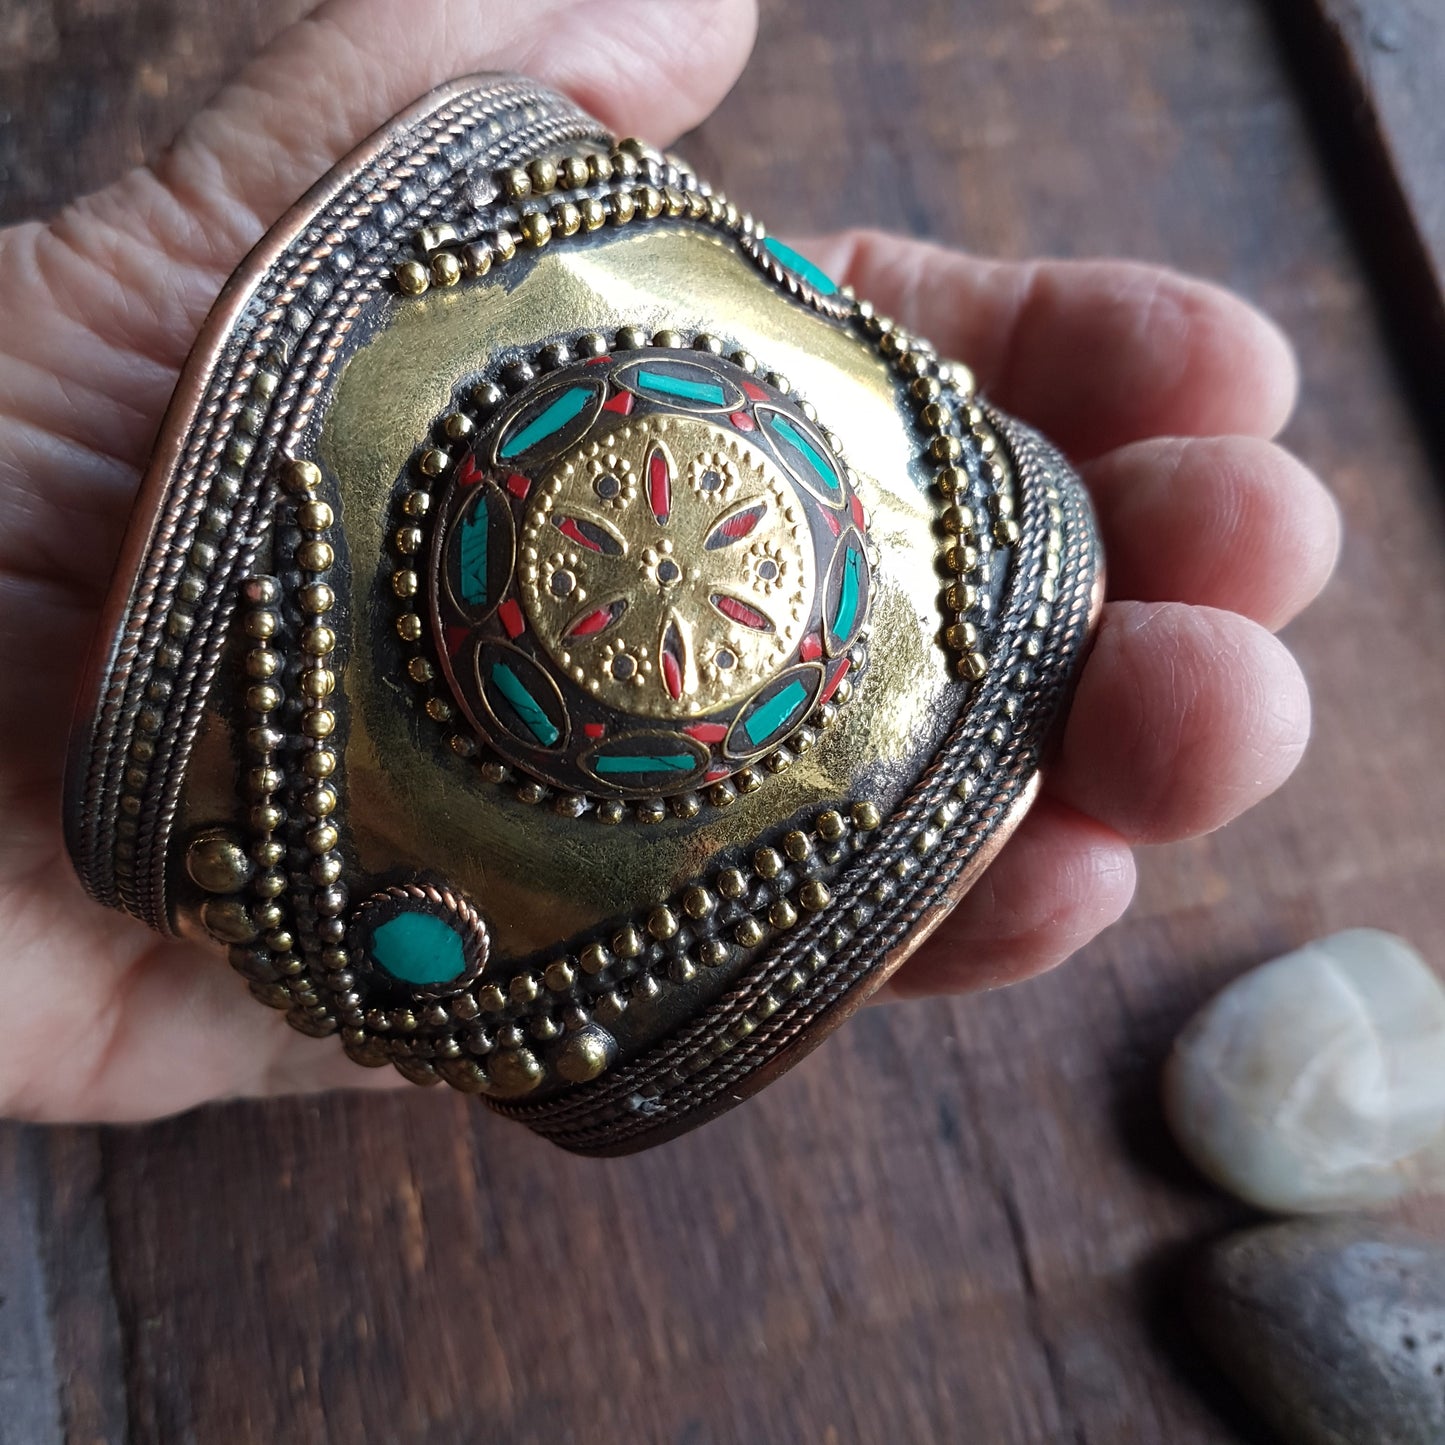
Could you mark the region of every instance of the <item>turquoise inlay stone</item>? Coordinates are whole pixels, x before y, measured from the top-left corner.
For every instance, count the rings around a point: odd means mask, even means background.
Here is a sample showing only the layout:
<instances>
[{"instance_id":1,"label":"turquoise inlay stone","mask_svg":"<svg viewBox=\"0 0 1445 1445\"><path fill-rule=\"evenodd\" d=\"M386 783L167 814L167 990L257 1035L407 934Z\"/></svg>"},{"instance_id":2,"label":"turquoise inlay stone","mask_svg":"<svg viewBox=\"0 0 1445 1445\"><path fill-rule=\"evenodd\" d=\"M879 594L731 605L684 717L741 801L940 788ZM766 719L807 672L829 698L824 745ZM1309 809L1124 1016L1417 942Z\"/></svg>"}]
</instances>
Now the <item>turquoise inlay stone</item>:
<instances>
[{"instance_id":1,"label":"turquoise inlay stone","mask_svg":"<svg viewBox=\"0 0 1445 1445\"><path fill-rule=\"evenodd\" d=\"M859 577L861 561L857 548L850 548L845 560L838 608L832 630L839 639L846 638L852 630L857 611L859 596Z\"/></svg>"},{"instance_id":2,"label":"turquoise inlay stone","mask_svg":"<svg viewBox=\"0 0 1445 1445\"><path fill-rule=\"evenodd\" d=\"M490 669L492 680L539 743L549 747L555 745L561 733L507 663L494 663Z\"/></svg>"},{"instance_id":3,"label":"turquoise inlay stone","mask_svg":"<svg viewBox=\"0 0 1445 1445\"><path fill-rule=\"evenodd\" d=\"M758 747L790 722L793 717L807 702L810 695L809 690L801 679L796 678L775 695L759 706L743 725L752 746Z\"/></svg>"},{"instance_id":4,"label":"turquoise inlay stone","mask_svg":"<svg viewBox=\"0 0 1445 1445\"><path fill-rule=\"evenodd\" d=\"M805 435L786 417L778 413L766 413L766 424L802 455L822 483L831 491L839 491L840 483L834 468Z\"/></svg>"},{"instance_id":5,"label":"turquoise inlay stone","mask_svg":"<svg viewBox=\"0 0 1445 1445\"><path fill-rule=\"evenodd\" d=\"M369 950L371 957L391 976L403 982L418 985L439 985L455 979L465 971L466 961L463 940L452 926L429 912L413 911L400 913L379 926L372 933Z\"/></svg>"},{"instance_id":6,"label":"turquoise inlay stone","mask_svg":"<svg viewBox=\"0 0 1445 1445\"><path fill-rule=\"evenodd\" d=\"M498 456L503 459L512 459L558 431L578 416L595 394L594 389L589 387L573 387L562 394L530 423L512 436L498 449Z\"/></svg>"},{"instance_id":7,"label":"turquoise inlay stone","mask_svg":"<svg viewBox=\"0 0 1445 1445\"><path fill-rule=\"evenodd\" d=\"M690 754L678 755L603 755L596 758L592 765L597 774L628 774L658 772L689 772L698 766L697 759Z\"/></svg>"},{"instance_id":8,"label":"turquoise inlay stone","mask_svg":"<svg viewBox=\"0 0 1445 1445\"><path fill-rule=\"evenodd\" d=\"M770 237L764 240L763 245L778 261L801 277L822 295L834 295L838 290L838 284L815 264L790 247Z\"/></svg>"},{"instance_id":9,"label":"turquoise inlay stone","mask_svg":"<svg viewBox=\"0 0 1445 1445\"><path fill-rule=\"evenodd\" d=\"M461 528L459 580L463 601L473 607L487 600L488 573L489 515L484 497L475 504L471 515Z\"/></svg>"},{"instance_id":10,"label":"turquoise inlay stone","mask_svg":"<svg viewBox=\"0 0 1445 1445\"><path fill-rule=\"evenodd\" d=\"M656 372L639 370L636 374L636 384L645 390L657 392L663 394L712 404L720 407L725 405L727 398L724 389L719 384L694 381Z\"/></svg>"}]
</instances>

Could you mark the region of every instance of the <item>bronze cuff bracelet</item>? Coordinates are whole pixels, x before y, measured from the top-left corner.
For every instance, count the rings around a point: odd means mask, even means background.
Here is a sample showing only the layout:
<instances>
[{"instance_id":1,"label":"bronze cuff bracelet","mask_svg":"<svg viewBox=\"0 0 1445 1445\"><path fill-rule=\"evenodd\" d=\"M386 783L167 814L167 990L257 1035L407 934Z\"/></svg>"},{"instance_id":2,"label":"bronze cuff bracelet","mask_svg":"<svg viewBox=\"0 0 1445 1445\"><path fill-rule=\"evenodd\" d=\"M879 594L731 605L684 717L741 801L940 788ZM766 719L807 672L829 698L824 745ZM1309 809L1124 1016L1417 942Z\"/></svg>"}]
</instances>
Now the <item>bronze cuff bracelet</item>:
<instances>
[{"instance_id":1,"label":"bronze cuff bracelet","mask_svg":"<svg viewBox=\"0 0 1445 1445\"><path fill-rule=\"evenodd\" d=\"M648 1147L722 1112L794 1064L876 990L971 886L1031 803L1100 604L1102 560L1086 496L1056 450L976 397L971 376L778 242L674 157L611 136L564 98L523 79L485 76L435 90L350 155L275 226L224 289L181 376L136 510L82 704L66 797L68 846L88 891L163 933L221 943L255 995L307 1035L336 1035L355 1061L475 1094L568 1149L602 1155Z\"/></svg>"}]
</instances>

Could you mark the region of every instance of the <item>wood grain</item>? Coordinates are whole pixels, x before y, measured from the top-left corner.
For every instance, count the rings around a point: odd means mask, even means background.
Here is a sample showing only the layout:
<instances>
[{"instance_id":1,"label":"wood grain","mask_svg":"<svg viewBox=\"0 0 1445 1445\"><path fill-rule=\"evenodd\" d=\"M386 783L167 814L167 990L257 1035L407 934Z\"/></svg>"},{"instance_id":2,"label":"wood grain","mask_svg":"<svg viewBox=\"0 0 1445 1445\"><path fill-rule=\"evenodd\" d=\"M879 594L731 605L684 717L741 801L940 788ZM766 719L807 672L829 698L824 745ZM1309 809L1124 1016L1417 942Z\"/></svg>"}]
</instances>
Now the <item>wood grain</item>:
<instances>
[{"instance_id":1,"label":"wood grain","mask_svg":"<svg viewBox=\"0 0 1445 1445\"><path fill-rule=\"evenodd\" d=\"M683 146L697 165L782 231L871 222L1007 255L1129 253L1196 270L1239 288L1277 315L1299 345L1306 395L1289 440L1336 486L1350 534L1338 582L1290 636L1316 689L1317 737L1302 772L1276 799L1218 836L1149 854L1130 917L1062 972L995 995L874 1010L746 1109L652 1155L601 1163L572 1160L457 1098L433 1094L232 1104L139 1130L0 1133L0 1441L253 1442L680 1442L695 1445L963 1441L989 1445L1205 1445L1263 1440L1187 1342L1177 1262L1244 1212L1196 1181L1168 1144L1154 1099L1158 1065L1175 1031L1202 999L1246 966L1317 934L1359 923L1393 927L1445 961L1438 875L1445 772L1436 765L1445 703L1445 519L1417 420L1404 399L1342 205L1275 45L1271 17L1251 0L773 0L753 65L721 112ZM44 210L149 151L242 54L299 7L214 1L0 0L6 214ZM1439 1203L1413 1206L1417 1222L1445 1227Z\"/></svg>"}]
</instances>

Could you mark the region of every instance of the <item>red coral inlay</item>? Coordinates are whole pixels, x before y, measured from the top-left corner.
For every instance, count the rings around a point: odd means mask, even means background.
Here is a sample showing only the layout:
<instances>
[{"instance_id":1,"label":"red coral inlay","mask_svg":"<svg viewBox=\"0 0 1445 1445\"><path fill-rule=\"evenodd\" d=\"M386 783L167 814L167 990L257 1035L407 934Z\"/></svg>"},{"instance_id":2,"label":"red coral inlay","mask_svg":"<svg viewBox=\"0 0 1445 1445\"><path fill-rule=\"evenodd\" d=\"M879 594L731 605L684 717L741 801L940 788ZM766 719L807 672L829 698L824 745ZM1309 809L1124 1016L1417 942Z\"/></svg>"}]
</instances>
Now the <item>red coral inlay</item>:
<instances>
[{"instance_id":1,"label":"red coral inlay","mask_svg":"<svg viewBox=\"0 0 1445 1445\"><path fill-rule=\"evenodd\" d=\"M586 614L569 628L566 634L569 638L595 635L610 626L621 614L625 607L621 602L614 602Z\"/></svg>"},{"instance_id":2,"label":"red coral inlay","mask_svg":"<svg viewBox=\"0 0 1445 1445\"><path fill-rule=\"evenodd\" d=\"M479 481L483 475L482 470L477 463L474 455L468 454L457 469L456 478L458 485L464 487L472 485Z\"/></svg>"},{"instance_id":3,"label":"red coral inlay","mask_svg":"<svg viewBox=\"0 0 1445 1445\"><path fill-rule=\"evenodd\" d=\"M684 732L689 736L703 743L711 745L720 742L726 737L728 730L727 725L717 724L696 724L685 728Z\"/></svg>"},{"instance_id":4,"label":"red coral inlay","mask_svg":"<svg viewBox=\"0 0 1445 1445\"><path fill-rule=\"evenodd\" d=\"M666 453L660 448L654 448L649 457L647 466L650 507L659 523L666 524L671 512L671 471Z\"/></svg>"},{"instance_id":5,"label":"red coral inlay","mask_svg":"<svg viewBox=\"0 0 1445 1445\"><path fill-rule=\"evenodd\" d=\"M821 635L816 631L807 635L803 640L800 647L800 657L805 661L815 661L822 655L823 647Z\"/></svg>"},{"instance_id":6,"label":"red coral inlay","mask_svg":"<svg viewBox=\"0 0 1445 1445\"><path fill-rule=\"evenodd\" d=\"M603 404L602 410L625 416L630 415L636 398L628 391L620 391Z\"/></svg>"},{"instance_id":7,"label":"red coral inlay","mask_svg":"<svg viewBox=\"0 0 1445 1445\"><path fill-rule=\"evenodd\" d=\"M729 419L736 428L745 432L755 431L756 426L751 417L745 411L739 411L731 414Z\"/></svg>"},{"instance_id":8,"label":"red coral inlay","mask_svg":"<svg viewBox=\"0 0 1445 1445\"><path fill-rule=\"evenodd\" d=\"M832 678L825 683L818 700L819 704L826 703L832 696L848 671L850 666L850 660L845 658Z\"/></svg>"},{"instance_id":9,"label":"red coral inlay","mask_svg":"<svg viewBox=\"0 0 1445 1445\"><path fill-rule=\"evenodd\" d=\"M515 638L523 632L525 627L524 619L519 605L515 599L508 599L498 610L498 617L510 637Z\"/></svg>"},{"instance_id":10,"label":"red coral inlay","mask_svg":"<svg viewBox=\"0 0 1445 1445\"><path fill-rule=\"evenodd\" d=\"M721 613L739 624L758 631L771 632L773 627L769 619L755 609L736 598L725 594L714 594L711 599L712 603Z\"/></svg>"},{"instance_id":11,"label":"red coral inlay","mask_svg":"<svg viewBox=\"0 0 1445 1445\"><path fill-rule=\"evenodd\" d=\"M519 499L525 499L531 487L531 480L522 474L514 473L508 476L506 483L507 490Z\"/></svg>"}]
</instances>

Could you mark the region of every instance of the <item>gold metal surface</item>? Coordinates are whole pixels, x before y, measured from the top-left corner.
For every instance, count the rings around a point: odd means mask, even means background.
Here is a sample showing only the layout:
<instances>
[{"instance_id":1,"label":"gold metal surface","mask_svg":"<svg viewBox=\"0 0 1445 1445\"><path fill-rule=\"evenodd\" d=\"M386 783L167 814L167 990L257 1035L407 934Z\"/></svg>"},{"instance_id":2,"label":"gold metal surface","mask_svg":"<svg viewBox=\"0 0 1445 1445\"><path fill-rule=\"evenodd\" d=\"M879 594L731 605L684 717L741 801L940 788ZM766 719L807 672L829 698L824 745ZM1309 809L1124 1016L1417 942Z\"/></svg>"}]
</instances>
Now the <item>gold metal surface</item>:
<instances>
[{"instance_id":1,"label":"gold metal surface","mask_svg":"<svg viewBox=\"0 0 1445 1445\"><path fill-rule=\"evenodd\" d=\"M527 270L394 304L385 328L350 359L326 412L317 453L343 484L354 598L340 684L353 705L348 745L349 825L361 868L375 873L445 862L453 885L490 902L499 954L524 955L652 900L662 902L702 871L709 858L768 832L801 811L865 796L886 814L912 781L908 762L934 745L952 721L964 696L937 637L936 577L916 560L933 552L932 506L904 461L917 450L887 369L866 345L802 306L781 301L761 274L721 240L695 229L657 225L645 234L600 236L540 253ZM806 757L699 828L672 816L642 829L608 830L524 804L479 779L474 768L418 742L414 722L398 704L398 682L376 663L389 611L366 604L389 585L386 522L391 496L431 418L446 411L456 388L517 336L541 338L582 328L657 327L664 321L718 335L788 378L838 436L856 471L880 554L875 585L872 662L866 686L888 705L848 710Z\"/></svg>"}]
</instances>

